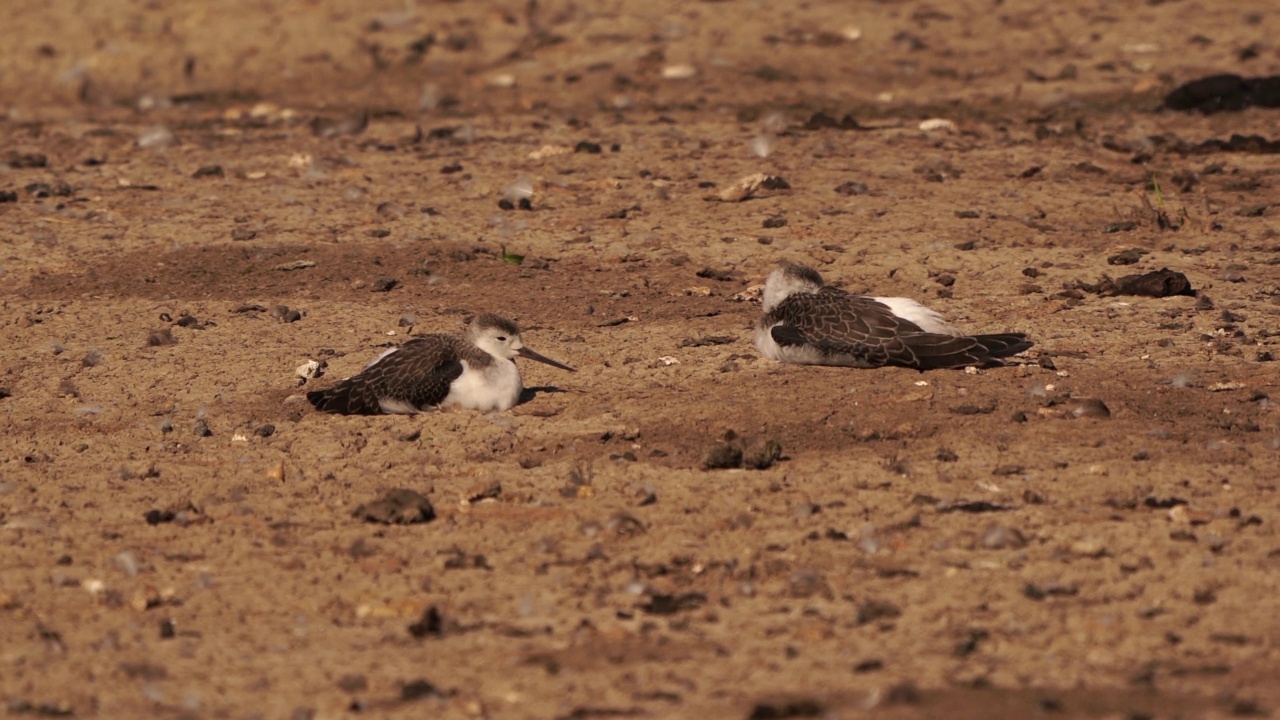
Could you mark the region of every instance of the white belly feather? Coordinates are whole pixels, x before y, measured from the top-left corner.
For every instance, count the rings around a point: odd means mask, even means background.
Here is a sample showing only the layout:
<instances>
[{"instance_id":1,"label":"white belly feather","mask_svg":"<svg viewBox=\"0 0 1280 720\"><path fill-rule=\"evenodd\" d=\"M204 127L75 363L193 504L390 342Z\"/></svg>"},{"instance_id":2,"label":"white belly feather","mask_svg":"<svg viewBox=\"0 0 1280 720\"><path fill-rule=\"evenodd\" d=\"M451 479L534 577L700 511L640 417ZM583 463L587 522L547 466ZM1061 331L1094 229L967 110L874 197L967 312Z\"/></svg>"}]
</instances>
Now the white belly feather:
<instances>
[{"instance_id":1,"label":"white belly feather","mask_svg":"<svg viewBox=\"0 0 1280 720\"><path fill-rule=\"evenodd\" d=\"M463 372L451 385L450 392L441 405L447 407L453 406L485 412L494 411L504 411L514 406L519 400L523 387L519 371L515 363L511 360L495 358L494 362L486 368L480 369L473 368L467 361L462 360Z\"/></svg>"}]
</instances>

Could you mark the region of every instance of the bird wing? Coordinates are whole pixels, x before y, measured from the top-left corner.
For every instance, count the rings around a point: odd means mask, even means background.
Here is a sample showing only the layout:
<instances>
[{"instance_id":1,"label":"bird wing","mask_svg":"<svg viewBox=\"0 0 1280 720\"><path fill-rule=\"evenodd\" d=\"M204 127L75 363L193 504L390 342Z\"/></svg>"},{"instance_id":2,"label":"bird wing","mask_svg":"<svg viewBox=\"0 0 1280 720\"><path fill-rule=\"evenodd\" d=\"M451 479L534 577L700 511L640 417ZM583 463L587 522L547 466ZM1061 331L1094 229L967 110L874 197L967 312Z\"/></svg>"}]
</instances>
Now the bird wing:
<instances>
[{"instance_id":1,"label":"bird wing","mask_svg":"<svg viewBox=\"0 0 1280 720\"><path fill-rule=\"evenodd\" d=\"M923 333L918 326L893 314L889 307L870 298L850 295L834 288L823 288L822 292L795 294L785 299L770 312L766 322L772 326L771 335L780 346L811 346L827 357L847 356L873 368L890 364L900 349L897 344L904 333Z\"/></svg>"},{"instance_id":2,"label":"bird wing","mask_svg":"<svg viewBox=\"0 0 1280 720\"><path fill-rule=\"evenodd\" d=\"M397 351L387 356L360 375L377 373L371 381L378 385L380 399L411 403L417 409L439 405L448 396L451 383L461 375L464 369L461 360L465 357L461 352L461 339L450 335L434 335L416 338L407 342Z\"/></svg>"},{"instance_id":3,"label":"bird wing","mask_svg":"<svg viewBox=\"0 0 1280 720\"><path fill-rule=\"evenodd\" d=\"M376 414L384 412L384 403L417 409L438 405L448 396L451 383L462 374L464 354L459 352L459 338L442 334L425 336L408 341L361 372L327 390L308 393L308 399L318 410L343 414Z\"/></svg>"}]
</instances>

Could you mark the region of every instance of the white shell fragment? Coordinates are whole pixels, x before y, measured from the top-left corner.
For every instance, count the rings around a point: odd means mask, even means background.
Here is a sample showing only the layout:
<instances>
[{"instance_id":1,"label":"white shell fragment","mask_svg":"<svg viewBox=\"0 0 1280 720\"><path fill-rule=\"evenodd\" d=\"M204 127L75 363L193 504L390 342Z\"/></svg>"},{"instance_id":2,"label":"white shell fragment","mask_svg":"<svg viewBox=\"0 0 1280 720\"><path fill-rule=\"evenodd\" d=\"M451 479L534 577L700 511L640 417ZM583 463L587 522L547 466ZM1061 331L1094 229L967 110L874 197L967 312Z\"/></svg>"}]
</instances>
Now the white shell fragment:
<instances>
[{"instance_id":1,"label":"white shell fragment","mask_svg":"<svg viewBox=\"0 0 1280 720\"><path fill-rule=\"evenodd\" d=\"M951 133L957 131L957 126L953 121L943 118L932 118L922 121L919 125L919 130L926 132L934 132L938 131Z\"/></svg>"},{"instance_id":2,"label":"white shell fragment","mask_svg":"<svg viewBox=\"0 0 1280 720\"><path fill-rule=\"evenodd\" d=\"M696 69L692 65L684 64L677 64L667 66L662 69L662 78L670 80L682 80L692 78L696 73Z\"/></svg>"},{"instance_id":3,"label":"white shell fragment","mask_svg":"<svg viewBox=\"0 0 1280 720\"><path fill-rule=\"evenodd\" d=\"M313 360L309 360L295 369L295 374L299 377L305 380L321 377L323 374L324 363Z\"/></svg>"},{"instance_id":4,"label":"white shell fragment","mask_svg":"<svg viewBox=\"0 0 1280 720\"><path fill-rule=\"evenodd\" d=\"M316 262L312 261L299 260L277 265L272 269L279 271L291 271L309 268L316 266Z\"/></svg>"},{"instance_id":5,"label":"white shell fragment","mask_svg":"<svg viewBox=\"0 0 1280 720\"><path fill-rule=\"evenodd\" d=\"M1206 389L1210 392L1222 392L1243 389L1246 384L1239 382L1219 382L1208 386Z\"/></svg>"},{"instance_id":6,"label":"white shell fragment","mask_svg":"<svg viewBox=\"0 0 1280 720\"><path fill-rule=\"evenodd\" d=\"M573 152L573 148L567 146L545 145L540 148L529 153L528 159L535 160L541 160L552 157L570 154Z\"/></svg>"},{"instance_id":7,"label":"white shell fragment","mask_svg":"<svg viewBox=\"0 0 1280 720\"><path fill-rule=\"evenodd\" d=\"M764 285L752 285L742 291L731 296L729 299L735 302L762 302L762 298Z\"/></svg>"},{"instance_id":8,"label":"white shell fragment","mask_svg":"<svg viewBox=\"0 0 1280 720\"><path fill-rule=\"evenodd\" d=\"M514 75L509 73L498 73L487 78L486 82L490 87L499 88L510 88L516 86L516 79Z\"/></svg>"},{"instance_id":9,"label":"white shell fragment","mask_svg":"<svg viewBox=\"0 0 1280 720\"><path fill-rule=\"evenodd\" d=\"M177 142L176 135L166 127L162 126L155 126L142 131L136 140L138 147L146 149L156 149L168 147L173 145Z\"/></svg>"},{"instance_id":10,"label":"white shell fragment","mask_svg":"<svg viewBox=\"0 0 1280 720\"><path fill-rule=\"evenodd\" d=\"M756 173L742 178L732 185L706 199L728 202L740 202L753 196L761 189L771 190L776 189L790 189L789 184L780 177L763 173Z\"/></svg>"}]
</instances>

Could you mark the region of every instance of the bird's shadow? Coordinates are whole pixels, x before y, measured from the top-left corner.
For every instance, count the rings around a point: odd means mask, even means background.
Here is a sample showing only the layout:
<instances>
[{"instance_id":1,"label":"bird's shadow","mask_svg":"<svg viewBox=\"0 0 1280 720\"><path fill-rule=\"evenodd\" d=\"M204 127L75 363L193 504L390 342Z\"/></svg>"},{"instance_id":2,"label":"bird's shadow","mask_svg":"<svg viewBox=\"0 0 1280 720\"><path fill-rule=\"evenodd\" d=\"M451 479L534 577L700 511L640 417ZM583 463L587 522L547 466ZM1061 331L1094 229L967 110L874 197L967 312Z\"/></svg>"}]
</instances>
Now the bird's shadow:
<instances>
[{"instance_id":1,"label":"bird's shadow","mask_svg":"<svg viewBox=\"0 0 1280 720\"><path fill-rule=\"evenodd\" d=\"M564 389L556 386L540 386L536 387L525 387L521 392L518 403L522 405L531 401L536 398L539 394L568 393L573 391Z\"/></svg>"}]
</instances>

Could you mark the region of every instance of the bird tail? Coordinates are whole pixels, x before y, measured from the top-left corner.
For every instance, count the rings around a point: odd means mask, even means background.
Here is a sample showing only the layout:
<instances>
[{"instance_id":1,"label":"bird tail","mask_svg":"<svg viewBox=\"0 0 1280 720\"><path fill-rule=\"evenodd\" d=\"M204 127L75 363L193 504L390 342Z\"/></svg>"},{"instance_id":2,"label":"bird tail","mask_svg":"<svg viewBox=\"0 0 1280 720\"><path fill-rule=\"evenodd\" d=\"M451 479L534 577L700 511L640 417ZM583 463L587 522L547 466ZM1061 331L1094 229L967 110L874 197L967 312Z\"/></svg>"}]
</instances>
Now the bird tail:
<instances>
[{"instance_id":1,"label":"bird tail","mask_svg":"<svg viewBox=\"0 0 1280 720\"><path fill-rule=\"evenodd\" d=\"M372 392L367 383L358 382L356 378L349 378L328 389L308 392L306 396L308 401L318 410L322 412L349 415L369 415L382 413L382 409L376 394Z\"/></svg>"},{"instance_id":2,"label":"bird tail","mask_svg":"<svg viewBox=\"0 0 1280 720\"><path fill-rule=\"evenodd\" d=\"M1027 340L1024 334L1012 333L966 336L952 336L933 333L926 333L903 339L903 343L912 357L907 366L923 370L965 367L969 366L986 367L1003 365L1002 359L1032 347L1034 343Z\"/></svg>"},{"instance_id":3,"label":"bird tail","mask_svg":"<svg viewBox=\"0 0 1280 720\"><path fill-rule=\"evenodd\" d=\"M1025 351L1033 346L1034 342L1027 340L1025 334L1019 333L1003 333L999 334L989 334L972 336L985 351L985 354L994 359L1007 357Z\"/></svg>"}]
</instances>

